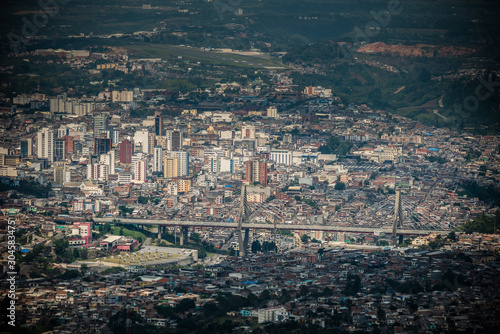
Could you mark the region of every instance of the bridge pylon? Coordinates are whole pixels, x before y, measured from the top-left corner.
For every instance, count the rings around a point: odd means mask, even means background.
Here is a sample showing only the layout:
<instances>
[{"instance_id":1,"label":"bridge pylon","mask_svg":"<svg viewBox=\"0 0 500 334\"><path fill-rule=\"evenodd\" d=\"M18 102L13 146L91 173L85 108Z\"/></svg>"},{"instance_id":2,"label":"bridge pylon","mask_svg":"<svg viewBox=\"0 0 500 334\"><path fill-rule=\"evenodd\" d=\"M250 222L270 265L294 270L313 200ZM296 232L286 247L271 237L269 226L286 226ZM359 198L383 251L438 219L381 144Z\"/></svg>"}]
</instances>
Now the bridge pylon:
<instances>
[{"instance_id":1,"label":"bridge pylon","mask_svg":"<svg viewBox=\"0 0 500 334\"><path fill-rule=\"evenodd\" d=\"M249 216L249 212L247 200L246 190L246 186L247 185L243 184L241 190L241 198L238 216L238 235L239 257L246 257L247 253L249 238L249 230L245 228L245 233L243 236L243 223L247 222Z\"/></svg>"},{"instance_id":2,"label":"bridge pylon","mask_svg":"<svg viewBox=\"0 0 500 334\"><path fill-rule=\"evenodd\" d=\"M397 246L398 241L397 240L397 231L398 227L401 227L403 222L402 214L401 197L401 191L400 189L396 189L396 195L394 211L394 217L392 233L392 242L394 246Z\"/></svg>"}]
</instances>

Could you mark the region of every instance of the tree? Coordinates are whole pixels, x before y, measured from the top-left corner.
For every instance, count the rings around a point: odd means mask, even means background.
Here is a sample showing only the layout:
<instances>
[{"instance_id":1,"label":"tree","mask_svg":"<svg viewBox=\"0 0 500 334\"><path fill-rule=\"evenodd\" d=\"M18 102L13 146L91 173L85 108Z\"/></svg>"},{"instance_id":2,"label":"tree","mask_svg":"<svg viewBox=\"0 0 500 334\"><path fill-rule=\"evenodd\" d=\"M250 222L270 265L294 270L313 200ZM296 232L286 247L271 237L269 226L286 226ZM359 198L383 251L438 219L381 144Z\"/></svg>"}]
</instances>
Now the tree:
<instances>
[{"instance_id":1,"label":"tree","mask_svg":"<svg viewBox=\"0 0 500 334\"><path fill-rule=\"evenodd\" d=\"M80 272L83 277L84 275L88 270L88 265L84 263L84 265L83 263L80 267Z\"/></svg>"},{"instance_id":2,"label":"tree","mask_svg":"<svg viewBox=\"0 0 500 334\"><path fill-rule=\"evenodd\" d=\"M334 188L336 189L334 190L338 190L340 191L345 189L345 184L342 182L337 182L339 183L336 183Z\"/></svg>"},{"instance_id":3,"label":"tree","mask_svg":"<svg viewBox=\"0 0 500 334\"><path fill-rule=\"evenodd\" d=\"M357 275L352 274L348 274L346 285L343 291L343 294L348 295L354 295L360 291L361 289L361 280L359 276Z\"/></svg>"},{"instance_id":4,"label":"tree","mask_svg":"<svg viewBox=\"0 0 500 334\"><path fill-rule=\"evenodd\" d=\"M200 242L201 239L199 234L197 233L191 233L191 236L190 236L193 241L197 243Z\"/></svg>"},{"instance_id":5,"label":"tree","mask_svg":"<svg viewBox=\"0 0 500 334\"><path fill-rule=\"evenodd\" d=\"M187 311L196 307L195 302L192 300L187 298L183 298L174 308L174 310L177 312L183 313Z\"/></svg>"},{"instance_id":6,"label":"tree","mask_svg":"<svg viewBox=\"0 0 500 334\"><path fill-rule=\"evenodd\" d=\"M141 204L147 204L149 200L148 198L143 196L139 196L138 199L138 203Z\"/></svg>"},{"instance_id":7,"label":"tree","mask_svg":"<svg viewBox=\"0 0 500 334\"><path fill-rule=\"evenodd\" d=\"M55 253L58 255L62 255L67 248L68 250L69 244L68 240L62 239L57 239L54 243Z\"/></svg>"},{"instance_id":8,"label":"tree","mask_svg":"<svg viewBox=\"0 0 500 334\"><path fill-rule=\"evenodd\" d=\"M431 80L431 75L427 69L424 68L420 71L419 76L419 81L423 82L427 82Z\"/></svg>"},{"instance_id":9,"label":"tree","mask_svg":"<svg viewBox=\"0 0 500 334\"><path fill-rule=\"evenodd\" d=\"M105 223L103 227L103 232L106 233L110 233L112 228L111 229L111 224L109 223Z\"/></svg>"},{"instance_id":10,"label":"tree","mask_svg":"<svg viewBox=\"0 0 500 334\"><path fill-rule=\"evenodd\" d=\"M252 253L257 253L261 251L262 250L261 243L260 244L259 240L256 240L252 242L251 249Z\"/></svg>"},{"instance_id":11,"label":"tree","mask_svg":"<svg viewBox=\"0 0 500 334\"><path fill-rule=\"evenodd\" d=\"M276 246L274 242L275 241L270 242L266 241L264 241L262 245L262 252L266 253L269 252L276 251Z\"/></svg>"},{"instance_id":12,"label":"tree","mask_svg":"<svg viewBox=\"0 0 500 334\"><path fill-rule=\"evenodd\" d=\"M302 285L299 291L299 296L306 297L309 293L309 289L304 285Z\"/></svg>"},{"instance_id":13,"label":"tree","mask_svg":"<svg viewBox=\"0 0 500 334\"><path fill-rule=\"evenodd\" d=\"M452 231L448 234L447 239L450 240L451 242L455 242L456 240L456 233L453 231Z\"/></svg>"},{"instance_id":14,"label":"tree","mask_svg":"<svg viewBox=\"0 0 500 334\"><path fill-rule=\"evenodd\" d=\"M88 249L84 248L83 248L79 250L79 254L81 259L84 260L88 259Z\"/></svg>"},{"instance_id":15,"label":"tree","mask_svg":"<svg viewBox=\"0 0 500 334\"><path fill-rule=\"evenodd\" d=\"M307 244L309 240L309 236L307 234L303 234L305 235L302 235L301 240L302 243Z\"/></svg>"},{"instance_id":16,"label":"tree","mask_svg":"<svg viewBox=\"0 0 500 334\"><path fill-rule=\"evenodd\" d=\"M134 210L134 208L128 208L125 206L119 206L118 208L121 213L122 216L125 217L126 217L127 214L132 214Z\"/></svg>"},{"instance_id":17,"label":"tree","mask_svg":"<svg viewBox=\"0 0 500 334\"><path fill-rule=\"evenodd\" d=\"M378 240L376 244L378 246L389 246L389 242L386 240Z\"/></svg>"},{"instance_id":18,"label":"tree","mask_svg":"<svg viewBox=\"0 0 500 334\"><path fill-rule=\"evenodd\" d=\"M266 200L266 202L269 202L275 199L275 197L276 196L273 195L269 196Z\"/></svg>"},{"instance_id":19,"label":"tree","mask_svg":"<svg viewBox=\"0 0 500 334\"><path fill-rule=\"evenodd\" d=\"M336 138L338 137L332 136L328 139L327 143L319 148L318 151L323 154L336 154L342 156L346 155L349 152L353 145L351 142L338 140L340 139Z\"/></svg>"},{"instance_id":20,"label":"tree","mask_svg":"<svg viewBox=\"0 0 500 334\"><path fill-rule=\"evenodd\" d=\"M377 317L380 322L384 322L386 318L386 314L383 308L379 306L378 305L377 312Z\"/></svg>"}]
</instances>

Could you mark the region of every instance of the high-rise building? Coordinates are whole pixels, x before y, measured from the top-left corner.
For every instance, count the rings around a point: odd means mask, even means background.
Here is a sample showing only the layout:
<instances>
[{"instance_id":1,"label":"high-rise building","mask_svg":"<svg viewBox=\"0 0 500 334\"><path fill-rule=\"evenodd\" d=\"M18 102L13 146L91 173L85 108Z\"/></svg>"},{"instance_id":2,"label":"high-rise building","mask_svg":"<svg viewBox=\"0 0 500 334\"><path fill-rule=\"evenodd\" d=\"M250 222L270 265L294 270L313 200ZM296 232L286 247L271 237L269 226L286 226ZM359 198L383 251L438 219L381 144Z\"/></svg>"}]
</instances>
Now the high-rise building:
<instances>
[{"instance_id":1,"label":"high-rise building","mask_svg":"<svg viewBox=\"0 0 500 334\"><path fill-rule=\"evenodd\" d=\"M99 155L108 153L111 149L111 139L106 137L103 133L102 136L94 139L94 155L101 156Z\"/></svg>"},{"instance_id":2,"label":"high-rise building","mask_svg":"<svg viewBox=\"0 0 500 334\"><path fill-rule=\"evenodd\" d=\"M120 130L113 128L110 131L110 133L112 141L112 145L117 145L119 144L120 134Z\"/></svg>"},{"instance_id":3,"label":"high-rise building","mask_svg":"<svg viewBox=\"0 0 500 334\"><path fill-rule=\"evenodd\" d=\"M57 129L57 138L60 138L65 136L69 134L69 128L65 125L63 125L58 128L60 129Z\"/></svg>"},{"instance_id":4,"label":"high-rise building","mask_svg":"<svg viewBox=\"0 0 500 334\"><path fill-rule=\"evenodd\" d=\"M168 147L167 138L166 136L156 136L156 146L158 146L162 147L164 151L168 151Z\"/></svg>"},{"instance_id":5,"label":"high-rise building","mask_svg":"<svg viewBox=\"0 0 500 334\"><path fill-rule=\"evenodd\" d=\"M171 147L172 151L179 151L182 149L182 145L183 137L182 132L179 130L175 130L173 131L172 132L172 143Z\"/></svg>"},{"instance_id":6,"label":"high-rise building","mask_svg":"<svg viewBox=\"0 0 500 334\"><path fill-rule=\"evenodd\" d=\"M290 165L291 165L292 161L292 155L290 151L286 150L271 150L270 155L270 160L271 160L279 164Z\"/></svg>"},{"instance_id":7,"label":"high-rise building","mask_svg":"<svg viewBox=\"0 0 500 334\"><path fill-rule=\"evenodd\" d=\"M54 155L53 157L54 149L53 147L54 143L54 131L47 128L43 128L37 132L37 156L40 158L46 158L51 164L54 160Z\"/></svg>"},{"instance_id":8,"label":"high-rise building","mask_svg":"<svg viewBox=\"0 0 500 334\"><path fill-rule=\"evenodd\" d=\"M55 167L54 168L54 184L57 185L63 185L65 180L65 166L57 166Z\"/></svg>"},{"instance_id":9,"label":"high-rise building","mask_svg":"<svg viewBox=\"0 0 500 334\"><path fill-rule=\"evenodd\" d=\"M172 130L167 130L165 133L165 143L164 150L171 151L172 151Z\"/></svg>"},{"instance_id":10,"label":"high-rise building","mask_svg":"<svg viewBox=\"0 0 500 334\"><path fill-rule=\"evenodd\" d=\"M66 140L63 138L58 138L53 141L54 143L54 161L58 161L65 160L66 158Z\"/></svg>"},{"instance_id":11,"label":"high-rise building","mask_svg":"<svg viewBox=\"0 0 500 334\"><path fill-rule=\"evenodd\" d=\"M277 108L273 106L271 106L267 108L267 117L278 118Z\"/></svg>"},{"instance_id":12,"label":"high-rise building","mask_svg":"<svg viewBox=\"0 0 500 334\"><path fill-rule=\"evenodd\" d=\"M73 137L66 135L68 136L61 137L62 140L63 138L66 142L65 149L66 147L66 153L73 153L74 148L73 147Z\"/></svg>"},{"instance_id":13,"label":"high-rise building","mask_svg":"<svg viewBox=\"0 0 500 334\"><path fill-rule=\"evenodd\" d=\"M267 163L260 161L256 159L254 160L247 161L246 166L246 183L251 184L255 182L259 182L263 187L267 186Z\"/></svg>"},{"instance_id":14,"label":"high-rise building","mask_svg":"<svg viewBox=\"0 0 500 334\"><path fill-rule=\"evenodd\" d=\"M243 125L242 127L241 138L244 139L255 139L255 126L249 125Z\"/></svg>"},{"instance_id":15,"label":"high-rise building","mask_svg":"<svg viewBox=\"0 0 500 334\"><path fill-rule=\"evenodd\" d=\"M177 158L168 156L170 157L164 157L164 170L163 168L165 178L173 178L179 176L178 174L179 166L178 168L179 161Z\"/></svg>"},{"instance_id":16,"label":"high-rise building","mask_svg":"<svg viewBox=\"0 0 500 334\"><path fill-rule=\"evenodd\" d=\"M93 132L94 138L99 138L101 137L101 133L102 131L106 131L108 126L108 117L105 113L101 113L94 116L94 125Z\"/></svg>"},{"instance_id":17,"label":"high-rise building","mask_svg":"<svg viewBox=\"0 0 500 334\"><path fill-rule=\"evenodd\" d=\"M151 155L154 154L155 140L156 135L153 133L148 133L148 151L147 153Z\"/></svg>"},{"instance_id":18,"label":"high-rise building","mask_svg":"<svg viewBox=\"0 0 500 334\"><path fill-rule=\"evenodd\" d=\"M78 154L82 154L83 152L83 145L81 141L77 140L75 141L73 141L73 152Z\"/></svg>"},{"instance_id":19,"label":"high-rise building","mask_svg":"<svg viewBox=\"0 0 500 334\"><path fill-rule=\"evenodd\" d=\"M109 167L109 174L115 174L116 158L115 156L116 152L115 150L112 150L108 153L110 162Z\"/></svg>"},{"instance_id":20,"label":"high-rise building","mask_svg":"<svg viewBox=\"0 0 500 334\"><path fill-rule=\"evenodd\" d=\"M233 173L234 171L234 166L233 159L231 159L220 157L219 160L219 171L223 173Z\"/></svg>"},{"instance_id":21,"label":"high-rise building","mask_svg":"<svg viewBox=\"0 0 500 334\"><path fill-rule=\"evenodd\" d=\"M133 91L129 91L125 90L121 92L119 91L112 91L111 94L112 102L132 102L133 100Z\"/></svg>"},{"instance_id":22,"label":"high-rise building","mask_svg":"<svg viewBox=\"0 0 500 334\"><path fill-rule=\"evenodd\" d=\"M188 193L191 188L191 179L187 178L185 179L179 179L177 180L178 188L178 193Z\"/></svg>"},{"instance_id":23,"label":"high-rise building","mask_svg":"<svg viewBox=\"0 0 500 334\"><path fill-rule=\"evenodd\" d=\"M153 166L153 172L162 172L163 170L163 151L162 147L156 146L154 147Z\"/></svg>"},{"instance_id":24,"label":"high-rise building","mask_svg":"<svg viewBox=\"0 0 500 334\"><path fill-rule=\"evenodd\" d=\"M209 158L209 171L212 173L219 173L220 169L219 168L219 158L218 156L214 156Z\"/></svg>"},{"instance_id":25,"label":"high-rise building","mask_svg":"<svg viewBox=\"0 0 500 334\"><path fill-rule=\"evenodd\" d=\"M177 196L178 194L178 187L177 182L168 182L167 187L167 194L170 195Z\"/></svg>"},{"instance_id":26,"label":"high-rise building","mask_svg":"<svg viewBox=\"0 0 500 334\"><path fill-rule=\"evenodd\" d=\"M21 153L21 157L23 158L27 158L33 155L33 143L31 138L28 138L24 140L21 140L21 149L20 147Z\"/></svg>"},{"instance_id":27,"label":"high-rise building","mask_svg":"<svg viewBox=\"0 0 500 334\"><path fill-rule=\"evenodd\" d=\"M220 156L215 156L217 157L210 157L209 162L209 168L210 172L215 173L233 173L233 161L232 159L228 159Z\"/></svg>"},{"instance_id":28,"label":"high-rise building","mask_svg":"<svg viewBox=\"0 0 500 334\"><path fill-rule=\"evenodd\" d=\"M112 150L110 152L106 154L102 154L100 157L100 164L103 164L108 166L109 175L110 174L115 174L115 163L116 165L115 158L115 152L116 151Z\"/></svg>"},{"instance_id":29,"label":"high-rise building","mask_svg":"<svg viewBox=\"0 0 500 334\"><path fill-rule=\"evenodd\" d=\"M162 136L163 134L163 124L162 113L157 111L156 113L155 111L155 132L156 136Z\"/></svg>"},{"instance_id":30,"label":"high-rise building","mask_svg":"<svg viewBox=\"0 0 500 334\"><path fill-rule=\"evenodd\" d=\"M144 183L146 180L146 164L144 160L138 160L133 163L133 182L136 183Z\"/></svg>"},{"instance_id":31,"label":"high-rise building","mask_svg":"<svg viewBox=\"0 0 500 334\"><path fill-rule=\"evenodd\" d=\"M178 176L189 176L189 154L188 152L180 151L173 151L168 153L169 156L173 157L178 159Z\"/></svg>"},{"instance_id":32,"label":"high-rise building","mask_svg":"<svg viewBox=\"0 0 500 334\"><path fill-rule=\"evenodd\" d=\"M134 139L135 148L137 151L139 146L141 147L141 151L147 154L149 153L149 146L150 136L148 131L146 130L139 130L135 132Z\"/></svg>"},{"instance_id":33,"label":"high-rise building","mask_svg":"<svg viewBox=\"0 0 500 334\"><path fill-rule=\"evenodd\" d=\"M130 164L132 161L132 157L133 151L132 142L126 139L120 143L120 163Z\"/></svg>"},{"instance_id":34,"label":"high-rise building","mask_svg":"<svg viewBox=\"0 0 500 334\"><path fill-rule=\"evenodd\" d=\"M107 181L109 172L108 174L109 167L107 165L101 164L91 164L87 166L87 179L98 180L103 181Z\"/></svg>"}]
</instances>

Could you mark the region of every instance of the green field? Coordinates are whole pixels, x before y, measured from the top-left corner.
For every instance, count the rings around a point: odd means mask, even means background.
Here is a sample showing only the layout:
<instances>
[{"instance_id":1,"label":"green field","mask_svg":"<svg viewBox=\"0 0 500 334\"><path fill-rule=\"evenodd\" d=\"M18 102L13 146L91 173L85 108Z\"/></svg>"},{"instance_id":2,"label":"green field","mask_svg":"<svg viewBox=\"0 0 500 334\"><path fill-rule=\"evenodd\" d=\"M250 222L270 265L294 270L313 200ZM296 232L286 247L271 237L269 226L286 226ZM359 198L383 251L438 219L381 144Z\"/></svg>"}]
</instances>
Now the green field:
<instances>
[{"instance_id":1,"label":"green field","mask_svg":"<svg viewBox=\"0 0 500 334\"><path fill-rule=\"evenodd\" d=\"M244 55L228 53L224 53L202 50L199 48L159 44L144 43L132 45L123 45L123 47L129 50L132 57L137 58L161 58L166 60L181 57L185 58L192 61L198 61L202 63L220 65L253 68L278 68L285 69L286 67L273 59L266 55Z\"/></svg>"},{"instance_id":2,"label":"green field","mask_svg":"<svg viewBox=\"0 0 500 334\"><path fill-rule=\"evenodd\" d=\"M137 240L140 236L142 239L142 241L145 241L147 237L146 236L146 235L141 232L137 231L130 230L126 228L123 228L123 235L126 236L130 236ZM112 229L112 234L115 235L120 235L120 231L121 227L113 226Z\"/></svg>"}]
</instances>

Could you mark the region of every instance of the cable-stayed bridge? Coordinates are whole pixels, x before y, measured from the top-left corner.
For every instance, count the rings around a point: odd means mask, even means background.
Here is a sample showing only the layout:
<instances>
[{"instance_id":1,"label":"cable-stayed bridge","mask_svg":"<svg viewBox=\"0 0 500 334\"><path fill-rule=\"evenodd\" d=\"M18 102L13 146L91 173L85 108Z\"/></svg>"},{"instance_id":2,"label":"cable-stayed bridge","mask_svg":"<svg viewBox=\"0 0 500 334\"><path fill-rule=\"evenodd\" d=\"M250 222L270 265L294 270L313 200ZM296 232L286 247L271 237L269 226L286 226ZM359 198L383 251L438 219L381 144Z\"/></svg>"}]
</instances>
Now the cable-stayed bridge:
<instances>
[{"instance_id":1,"label":"cable-stayed bridge","mask_svg":"<svg viewBox=\"0 0 500 334\"><path fill-rule=\"evenodd\" d=\"M397 236L414 235L418 236L427 235L431 232L436 232L442 234L448 233L450 231L435 229L426 229L424 224L411 228L404 228L408 219L408 212L413 211L420 203L412 203L402 199L399 188L396 191L396 198L394 202L390 203L391 209L387 211L387 218L390 225L380 226L345 226L329 224L321 225L275 223L258 223L253 219L262 207L266 207L269 203L263 203L253 210L247 201L247 192L246 187L244 184L239 192L240 198L233 202L234 206L231 206L235 217L235 221L209 221L179 220L173 219L169 220L153 219L129 218L94 218L94 222L99 223L124 224L124 225L131 224L140 226L157 225L159 235L165 232L167 227L180 227L182 232L181 235L181 245L187 240L189 227L210 227L236 229L238 233L238 241L241 256L245 256L248 249L249 237L249 230L261 229L266 230L284 230L319 231L338 233L346 232L349 233L358 233L381 234L391 235L394 244L397 244ZM436 218L424 212L412 215L425 219L436 220ZM379 204L379 208L389 205L388 199ZM279 211L275 213L279 217Z\"/></svg>"}]
</instances>

